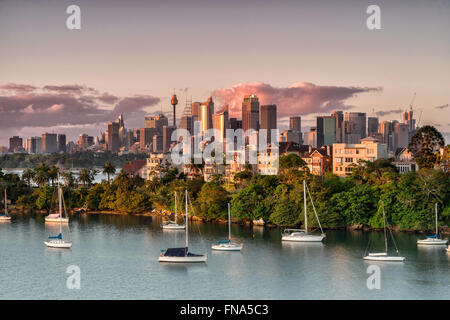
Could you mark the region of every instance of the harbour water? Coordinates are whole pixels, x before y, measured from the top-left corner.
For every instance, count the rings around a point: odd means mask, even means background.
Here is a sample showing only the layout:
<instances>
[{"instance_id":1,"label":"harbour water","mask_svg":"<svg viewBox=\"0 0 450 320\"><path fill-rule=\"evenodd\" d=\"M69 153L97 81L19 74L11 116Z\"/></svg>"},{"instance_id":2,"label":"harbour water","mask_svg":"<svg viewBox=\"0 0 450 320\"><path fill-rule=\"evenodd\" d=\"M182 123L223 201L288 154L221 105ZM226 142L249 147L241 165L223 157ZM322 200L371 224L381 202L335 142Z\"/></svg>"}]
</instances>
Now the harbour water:
<instances>
[{"instance_id":1,"label":"harbour water","mask_svg":"<svg viewBox=\"0 0 450 320\"><path fill-rule=\"evenodd\" d=\"M115 215L93 215L72 217L70 223L70 238L73 242L72 249L53 249L44 247L43 240L51 233L58 232L58 227L46 225L43 216L14 215L12 222L0 223L0 299L450 299L450 256L443 247L417 247L416 240L421 236L412 234L395 234L396 241L401 253L407 260L403 263L371 263L362 260L370 238L374 248L382 250L384 246L383 234L376 232L368 233L358 232L328 231L324 243L281 243L280 229L232 225L233 240L244 244L243 252L213 252L210 248L212 243L227 237L227 224L190 223L190 250L195 253L208 253L207 264L162 264L157 261L160 250L169 247L184 246L185 231L163 231L160 227L161 219L156 217ZM367 289L368 274L366 269L371 265L379 265L381 278L380 289ZM80 289L67 289L66 282L69 276L67 269L71 264L80 267Z\"/></svg>"}]
</instances>

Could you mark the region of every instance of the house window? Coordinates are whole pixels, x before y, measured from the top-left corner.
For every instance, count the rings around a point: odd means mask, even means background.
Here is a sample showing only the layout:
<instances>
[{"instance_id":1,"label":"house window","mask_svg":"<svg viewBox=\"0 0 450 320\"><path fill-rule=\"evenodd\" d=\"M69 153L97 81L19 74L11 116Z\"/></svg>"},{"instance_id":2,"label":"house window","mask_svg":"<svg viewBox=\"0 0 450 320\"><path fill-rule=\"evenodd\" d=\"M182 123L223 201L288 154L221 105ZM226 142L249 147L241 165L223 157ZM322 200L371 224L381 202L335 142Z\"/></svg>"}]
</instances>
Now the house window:
<instances>
[{"instance_id":1,"label":"house window","mask_svg":"<svg viewBox=\"0 0 450 320\"><path fill-rule=\"evenodd\" d=\"M345 162L348 163L349 163L353 162L353 158L345 158Z\"/></svg>"}]
</instances>

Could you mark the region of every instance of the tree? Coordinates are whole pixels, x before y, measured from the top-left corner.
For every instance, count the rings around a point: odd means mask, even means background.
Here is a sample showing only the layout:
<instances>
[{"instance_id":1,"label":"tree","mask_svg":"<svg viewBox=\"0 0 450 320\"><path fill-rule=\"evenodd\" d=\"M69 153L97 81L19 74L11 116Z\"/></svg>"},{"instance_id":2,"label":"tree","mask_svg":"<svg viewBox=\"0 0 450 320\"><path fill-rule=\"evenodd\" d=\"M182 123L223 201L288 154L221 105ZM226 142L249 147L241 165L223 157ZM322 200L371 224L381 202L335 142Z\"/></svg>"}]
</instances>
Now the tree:
<instances>
[{"instance_id":1,"label":"tree","mask_svg":"<svg viewBox=\"0 0 450 320\"><path fill-rule=\"evenodd\" d=\"M414 158L420 168L433 168L435 164L437 164L439 159L437 153L439 148L444 146L444 140L442 135L435 127L427 125L420 128L412 137L408 147Z\"/></svg>"},{"instance_id":2,"label":"tree","mask_svg":"<svg viewBox=\"0 0 450 320\"><path fill-rule=\"evenodd\" d=\"M64 181L65 186L69 188L74 188L75 186L75 178L72 172L70 171L62 174L62 178Z\"/></svg>"},{"instance_id":3,"label":"tree","mask_svg":"<svg viewBox=\"0 0 450 320\"><path fill-rule=\"evenodd\" d=\"M307 166L306 162L297 155L295 154L290 154L279 157L279 169L282 171L286 171L291 169L295 169L306 168Z\"/></svg>"},{"instance_id":4,"label":"tree","mask_svg":"<svg viewBox=\"0 0 450 320\"><path fill-rule=\"evenodd\" d=\"M112 162L106 162L103 167L103 173L107 175L108 181L110 181L110 175L111 175L115 174L116 170L116 168L110 163Z\"/></svg>"},{"instance_id":5,"label":"tree","mask_svg":"<svg viewBox=\"0 0 450 320\"><path fill-rule=\"evenodd\" d=\"M95 174L96 176L97 172L95 169L87 169L85 168L80 171L78 179L83 185L84 186L90 186L95 179Z\"/></svg>"},{"instance_id":6,"label":"tree","mask_svg":"<svg viewBox=\"0 0 450 320\"><path fill-rule=\"evenodd\" d=\"M50 166L47 172L48 178L50 181L52 186L54 185L56 180L58 179L59 169L59 168L55 166Z\"/></svg>"},{"instance_id":7,"label":"tree","mask_svg":"<svg viewBox=\"0 0 450 320\"><path fill-rule=\"evenodd\" d=\"M25 182L26 181L28 186L31 186L31 182L34 178L35 176L35 172L31 169L27 168L22 174L22 178Z\"/></svg>"},{"instance_id":8,"label":"tree","mask_svg":"<svg viewBox=\"0 0 450 320\"><path fill-rule=\"evenodd\" d=\"M49 175L48 174L49 168L46 164L42 163L41 164L34 168L34 173L35 173L33 178L37 185L42 186L48 183L49 179Z\"/></svg>"}]
</instances>

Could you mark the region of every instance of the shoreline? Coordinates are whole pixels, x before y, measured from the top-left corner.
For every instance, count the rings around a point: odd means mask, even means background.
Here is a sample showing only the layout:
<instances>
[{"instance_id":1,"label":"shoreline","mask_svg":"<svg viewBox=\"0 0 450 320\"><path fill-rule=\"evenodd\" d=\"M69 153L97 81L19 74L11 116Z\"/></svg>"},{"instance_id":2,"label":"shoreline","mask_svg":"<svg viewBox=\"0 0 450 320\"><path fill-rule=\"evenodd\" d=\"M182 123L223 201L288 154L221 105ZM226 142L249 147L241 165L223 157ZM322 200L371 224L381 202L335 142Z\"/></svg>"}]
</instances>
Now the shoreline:
<instances>
[{"instance_id":1,"label":"shoreline","mask_svg":"<svg viewBox=\"0 0 450 320\"><path fill-rule=\"evenodd\" d=\"M69 215L73 216L88 215L104 215L127 216L135 216L158 217L162 218L169 217L173 214L167 210L161 211L152 210L148 212L132 213L104 210L89 210L82 213L80 212L75 212L76 209L69 210ZM231 223L243 226L261 228L277 228L281 229L288 228L295 228L295 226L283 226L267 223L261 224L256 221L254 222L248 219L235 219ZM328 228L323 228L324 231L334 231L332 230L348 231L379 232L384 229L378 228L373 228L363 225L347 225L347 226ZM50 211L44 209L14 208L10 208L10 214L29 214L33 213L39 215L47 215ZM391 228L394 233L412 233L417 234L434 233L434 230L430 229L400 229L396 226L392 226ZM196 216L190 216L188 220L209 224L209 223L216 224L227 224L227 219L220 218L207 220ZM441 226L439 232L443 235L450 235L450 227L446 226ZM317 228L312 230L318 230Z\"/></svg>"}]
</instances>

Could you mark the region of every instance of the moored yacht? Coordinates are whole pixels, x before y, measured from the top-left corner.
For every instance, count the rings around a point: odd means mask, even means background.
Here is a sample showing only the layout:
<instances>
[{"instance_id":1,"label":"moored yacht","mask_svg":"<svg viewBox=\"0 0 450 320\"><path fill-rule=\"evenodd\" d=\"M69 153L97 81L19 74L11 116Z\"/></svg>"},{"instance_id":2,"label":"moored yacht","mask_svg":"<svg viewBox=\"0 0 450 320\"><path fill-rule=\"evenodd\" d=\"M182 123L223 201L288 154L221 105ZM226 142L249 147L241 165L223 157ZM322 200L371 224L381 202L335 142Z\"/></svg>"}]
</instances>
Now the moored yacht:
<instances>
[{"instance_id":1,"label":"moored yacht","mask_svg":"<svg viewBox=\"0 0 450 320\"><path fill-rule=\"evenodd\" d=\"M189 251L189 244L188 237L189 239L188 226L188 193L186 189L186 225L185 232L186 236L185 241L185 247L177 248L169 248L165 250L162 250L159 256L158 260L159 262L182 263L193 263L206 262L207 258L207 254L194 254Z\"/></svg>"},{"instance_id":2,"label":"moored yacht","mask_svg":"<svg viewBox=\"0 0 450 320\"><path fill-rule=\"evenodd\" d=\"M178 218L177 211L177 195L175 191L175 217L174 221L165 221L161 226L163 229L168 230L183 230L187 227L186 226L185 224L178 224L177 219Z\"/></svg>"},{"instance_id":3,"label":"moored yacht","mask_svg":"<svg viewBox=\"0 0 450 320\"><path fill-rule=\"evenodd\" d=\"M230 203L228 203L228 230L229 232L228 236L228 240L220 241L216 244L212 245L212 250L223 251L239 251L243 248L242 244L232 243L231 238L231 228L230 207Z\"/></svg>"},{"instance_id":4,"label":"moored yacht","mask_svg":"<svg viewBox=\"0 0 450 320\"><path fill-rule=\"evenodd\" d=\"M4 213L0 213L0 221L9 221L11 220L11 216L9 216L7 208L7 198L6 187L4 190Z\"/></svg>"},{"instance_id":5,"label":"moored yacht","mask_svg":"<svg viewBox=\"0 0 450 320\"><path fill-rule=\"evenodd\" d=\"M322 229L318 215L316 210L310 193L305 180L303 180L304 196L304 211L305 229L285 229L282 236L281 240L284 241L307 242L321 242L326 236ZM308 234L308 219L307 214L306 195L306 191L307 191L313 207L314 212L318 222L322 234Z\"/></svg>"},{"instance_id":6,"label":"moored yacht","mask_svg":"<svg viewBox=\"0 0 450 320\"><path fill-rule=\"evenodd\" d=\"M437 201L435 204L435 234L432 236L426 236L425 239L418 240L417 243L419 245L445 245L449 242L448 241L447 239L441 239L439 238L438 229L438 218Z\"/></svg>"}]
</instances>

